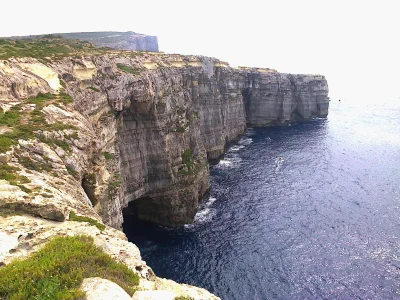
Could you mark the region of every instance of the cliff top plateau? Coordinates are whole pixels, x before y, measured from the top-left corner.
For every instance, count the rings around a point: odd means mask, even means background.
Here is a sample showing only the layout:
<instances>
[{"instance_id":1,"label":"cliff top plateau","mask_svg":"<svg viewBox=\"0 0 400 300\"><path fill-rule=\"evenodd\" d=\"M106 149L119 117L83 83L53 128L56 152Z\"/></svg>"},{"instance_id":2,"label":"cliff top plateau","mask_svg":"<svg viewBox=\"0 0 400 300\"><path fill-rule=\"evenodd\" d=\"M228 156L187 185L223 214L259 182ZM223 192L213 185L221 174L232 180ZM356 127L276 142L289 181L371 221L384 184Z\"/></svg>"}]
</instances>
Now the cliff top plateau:
<instances>
[{"instance_id":1,"label":"cliff top plateau","mask_svg":"<svg viewBox=\"0 0 400 300\"><path fill-rule=\"evenodd\" d=\"M127 240L121 229L125 218L135 218L167 226L179 226L192 222L202 198L210 188L208 162L223 154L227 145L243 134L248 126L269 126L327 116L329 103L327 83L323 75L284 74L271 69L249 68L232 68L225 62L209 57L98 48L88 42L51 36L37 39L0 39L0 299L25 299L48 295L53 298L85 299L110 299L117 297L129 299L176 299L220 299L205 290L157 277L141 258L138 248Z\"/></svg>"},{"instance_id":2,"label":"cliff top plateau","mask_svg":"<svg viewBox=\"0 0 400 300\"><path fill-rule=\"evenodd\" d=\"M36 39L50 37L61 37L65 39L70 39L83 41L87 41L98 47L108 47L113 49L128 50L159 52L158 44L158 40L156 36L151 36L128 31L130 32L122 32L108 31L106 32L88 32L66 33L59 33L44 35L21 36L6 38L8 39L17 40Z\"/></svg>"}]
</instances>

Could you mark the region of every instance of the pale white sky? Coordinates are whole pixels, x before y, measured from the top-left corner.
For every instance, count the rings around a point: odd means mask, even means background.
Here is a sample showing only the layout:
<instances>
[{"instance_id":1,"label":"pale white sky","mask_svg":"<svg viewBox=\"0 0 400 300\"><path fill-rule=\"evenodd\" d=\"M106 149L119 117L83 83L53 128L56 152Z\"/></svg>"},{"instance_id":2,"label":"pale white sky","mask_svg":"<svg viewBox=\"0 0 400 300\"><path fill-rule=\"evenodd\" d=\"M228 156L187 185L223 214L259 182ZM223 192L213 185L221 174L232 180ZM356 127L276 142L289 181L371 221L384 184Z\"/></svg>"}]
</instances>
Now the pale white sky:
<instances>
[{"instance_id":1,"label":"pale white sky","mask_svg":"<svg viewBox=\"0 0 400 300\"><path fill-rule=\"evenodd\" d=\"M132 31L158 36L160 50L169 53L198 54L217 57L234 65L243 65L276 68L280 72L303 73L319 73L327 76L331 97L351 101L383 101L389 99L400 99L400 77L398 73L400 69L400 0L363 1L359 0L277 0L273 1L241 0L221 1L159 0L104 1L78 0L57 1L41 0L9 0L1 2L0 36L23 35L62 32L95 31Z\"/></svg>"}]
</instances>

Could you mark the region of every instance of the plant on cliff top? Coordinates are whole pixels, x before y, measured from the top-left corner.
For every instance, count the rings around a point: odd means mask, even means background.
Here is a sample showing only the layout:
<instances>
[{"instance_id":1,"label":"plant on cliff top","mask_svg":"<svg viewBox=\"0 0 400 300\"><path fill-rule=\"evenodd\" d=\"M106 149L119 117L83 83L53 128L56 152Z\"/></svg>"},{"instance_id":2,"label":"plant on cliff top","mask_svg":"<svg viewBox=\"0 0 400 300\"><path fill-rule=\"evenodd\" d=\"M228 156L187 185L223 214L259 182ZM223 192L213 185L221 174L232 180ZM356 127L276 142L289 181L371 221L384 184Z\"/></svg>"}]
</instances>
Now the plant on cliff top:
<instances>
[{"instance_id":1,"label":"plant on cliff top","mask_svg":"<svg viewBox=\"0 0 400 300\"><path fill-rule=\"evenodd\" d=\"M0 167L0 179L2 179L8 181L11 185L15 185L17 186L21 184L27 183L31 182L30 181L26 176L20 175L16 172L21 171L19 168L11 166L7 164L1 164Z\"/></svg>"},{"instance_id":2,"label":"plant on cliff top","mask_svg":"<svg viewBox=\"0 0 400 300\"><path fill-rule=\"evenodd\" d=\"M26 103L35 104L37 107L41 109L42 108L46 105L48 101L53 99L57 97L56 96L49 93L43 94L44 93L39 93L37 96L33 97L30 98L26 100Z\"/></svg>"},{"instance_id":3,"label":"plant on cliff top","mask_svg":"<svg viewBox=\"0 0 400 300\"><path fill-rule=\"evenodd\" d=\"M132 295L139 282L139 277L125 265L116 261L102 250L94 245L93 238L86 236L77 236L67 237L57 237L45 245L40 251L35 253L26 259L14 261L6 266L0 268L0 299L16 300L31 299L83 299L86 293L78 289L84 278L95 277L100 277L113 281L123 288L128 294Z\"/></svg>"},{"instance_id":4,"label":"plant on cliff top","mask_svg":"<svg viewBox=\"0 0 400 300\"><path fill-rule=\"evenodd\" d=\"M0 107L0 125L6 125L10 127L11 127L20 123L21 118L20 114L16 111L14 110L10 110L4 113L2 109Z\"/></svg>"},{"instance_id":5,"label":"plant on cliff top","mask_svg":"<svg viewBox=\"0 0 400 300\"><path fill-rule=\"evenodd\" d=\"M3 136L0 135L0 153L4 153L10 150L12 145L17 145L17 142L7 137Z\"/></svg>"},{"instance_id":6,"label":"plant on cliff top","mask_svg":"<svg viewBox=\"0 0 400 300\"><path fill-rule=\"evenodd\" d=\"M88 224L95 226L101 231L103 231L106 227L105 225L100 223L96 220L85 216L80 216L76 215L74 211L71 211L69 216L69 220L71 221L84 222L90 223Z\"/></svg>"},{"instance_id":7,"label":"plant on cliff top","mask_svg":"<svg viewBox=\"0 0 400 300\"><path fill-rule=\"evenodd\" d=\"M37 132L43 131L61 131L69 129L77 130L78 127L68 124L57 122L50 124L46 121L45 113L41 109L47 105L57 101L66 104L72 102L72 98L63 92L58 95L48 94L39 94L35 97L28 98L25 102L31 104L35 104L36 108L30 112L23 111L21 104L16 105L5 113L0 112L0 125L4 124L12 128L12 130L0 134L0 153L4 153L10 150L12 145L17 145L19 139L28 140L37 137L51 146L57 145L66 151L70 151L70 145L65 141L58 139L46 139Z\"/></svg>"},{"instance_id":8,"label":"plant on cliff top","mask_svg":"<svg viewBox=\"0 0 400 300\"><path fill-rule=\"evenodd\" d=\"M96 48L88 42L70 39L65 39L59 36L54 36L52 37L46 36L39 38L27 38L18 40L6 39L0 40L0 59L8 59L12 57L32 57L42 59L46 59L50 57L54 59L81 53L100 54L105 52L107 50L100 48Z\"/></svg>"},{"instance_id":9,"label":"plant on cliff top","mask_svg":"<svg viewBox=\"0 0 400 300\"><path fill-rule=\"evenodd\" d=\"M121 71L135 75L139 75L141 71L140 69L130 67L130 66L123 64L118 63L117 66Z\"/></svg>"}]
</instances>

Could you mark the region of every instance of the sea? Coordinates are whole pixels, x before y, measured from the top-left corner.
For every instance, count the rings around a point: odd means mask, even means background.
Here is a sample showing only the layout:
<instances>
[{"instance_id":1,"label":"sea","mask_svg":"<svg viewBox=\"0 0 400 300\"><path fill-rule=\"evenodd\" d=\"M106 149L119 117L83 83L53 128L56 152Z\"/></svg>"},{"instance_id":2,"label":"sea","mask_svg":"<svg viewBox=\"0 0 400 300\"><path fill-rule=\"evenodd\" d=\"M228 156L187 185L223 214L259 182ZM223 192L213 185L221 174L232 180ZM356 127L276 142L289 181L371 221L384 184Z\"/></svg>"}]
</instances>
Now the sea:
<instances>
[{"instance_id":1,"label":"sea","mask_svg":"<svg viewBox=\"0 0 400 300\"><path fill-rule=\"evenodd\" d=\"M231 145L222 159L211 167L211 192L203 201L193 223L176 230L125 219L124 230L130 241L138 246L144 259L158 276L205 288L225 300L262 299L400 299L400 101L366 103L332 100L327 118L279 127L261 128L249 128L237 143Z\"/></svg>"}]
</instances>

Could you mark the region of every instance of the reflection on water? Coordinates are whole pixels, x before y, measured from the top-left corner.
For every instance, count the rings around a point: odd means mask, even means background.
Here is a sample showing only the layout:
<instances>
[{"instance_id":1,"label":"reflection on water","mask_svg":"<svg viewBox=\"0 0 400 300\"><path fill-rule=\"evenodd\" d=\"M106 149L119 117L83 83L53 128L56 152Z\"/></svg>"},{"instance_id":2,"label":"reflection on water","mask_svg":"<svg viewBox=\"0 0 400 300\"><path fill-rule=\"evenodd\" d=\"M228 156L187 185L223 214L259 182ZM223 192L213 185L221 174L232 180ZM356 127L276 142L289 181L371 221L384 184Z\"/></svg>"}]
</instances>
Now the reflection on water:
<instances>
[{"instance_id":1,"label":"reflection on water","mask_svg":"<svg viewBox=\"0 0 400 300\"><path fill-rule=\"evenodd\" d=\"M392 299L400 297L400 200L399 192L400 174L400 129L399 106L391 107L380 105L370 107L352 106L342 103L333 103L328 120L317 120L288 127L250 130L238 143L230 148L219 164L211 167L212 195L204 200L194 223L179 229L171 229L128 222L123 225L130 239L138 245L144 258L159 276L207 288L224 299Z\"/></svg>"}]
</instances>

